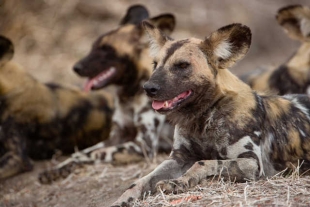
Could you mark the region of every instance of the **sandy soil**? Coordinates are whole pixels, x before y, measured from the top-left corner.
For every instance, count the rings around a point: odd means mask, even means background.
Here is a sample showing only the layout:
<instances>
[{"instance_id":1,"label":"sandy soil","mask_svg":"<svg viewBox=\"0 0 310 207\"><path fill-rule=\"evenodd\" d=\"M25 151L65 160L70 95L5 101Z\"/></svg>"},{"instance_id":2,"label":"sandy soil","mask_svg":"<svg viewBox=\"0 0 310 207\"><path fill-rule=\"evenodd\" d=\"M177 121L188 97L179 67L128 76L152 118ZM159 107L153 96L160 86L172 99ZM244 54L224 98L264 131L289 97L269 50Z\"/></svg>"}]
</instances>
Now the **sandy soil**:
<instances>
[{"instance_id":1,"label":"sandy soil","mask_svg":"<svg viewBox=\"0 0 310 207\"><path fill-rule=\"evenodd\" d=\"M43 82L50 81L81 87L84 81L72 72L72 66L89 51L91 43L101 34L115 28L129 5L136 3L143 3L148 7L152 16L165 12L171 12L175 14L177 19L177 26L173 38L183 38L191 36L202 38L218 28L227 24L238 22L248 25L252 29L253 37L252 45L249 54L231 70L238 75L262 65L278 65L285 61L296 49L299 43L288 38L277 24L275 18L276 11L283 6L296 3L304 4L310 6L309 1L303 0L291 0L275 1L263 0L259 1L237 0L214 0L178 1L152 0L147 2L135 0L91 0L87 1L77 0L52 0L38 1L9 0L4 3L0 0L0 29L1 33L11 38L16 46L16 53L15 60L26 68L30 73ZM154 168L166 156L160 156L156 162L149 164L143 162L126 166L113 166L109 164L100 164L79 169L68 178L50 185L40 185L37 181L37 173L51 165L51 161L36 162L34 171L16 176L0 183L0 207L39 207L51 206L64 207L79 206L84 207L108 206L136 179L144 175ZM249 183L236 184L219 180L209 180L189 193L178 195L164 195L160 193L141 202L137 202L135 206L173 206L172 200L176 200L176 206L310 206L309 194L310 190L310 177L300 177L295 174L289 178L276 177L272 179ZM196 200L189 203L179 198L189 198Z\"/></svg>"},{"instance_id":2,"label":"sandy soil","mask_svg":"<svg viewBox=\"0 0 310 207\"><path fill-rule=\"evenodd\" d=\"M82 206L88 207L105 206L112 204L133 181L147 174L159 163L167 156L165 155L161 155L152 163L148 163L142 162L125 166L113 166L109 164L105 164L87 165L78 169L66 179L58 181L50 185L41 185L37 179L38 174L43 169L50 165L49 161L41 162L36 162L34 170L31 172L24 173L6 180L0 184L0 207L28 207L51 206L59 207Z\"/></svg>"}]
</instances>

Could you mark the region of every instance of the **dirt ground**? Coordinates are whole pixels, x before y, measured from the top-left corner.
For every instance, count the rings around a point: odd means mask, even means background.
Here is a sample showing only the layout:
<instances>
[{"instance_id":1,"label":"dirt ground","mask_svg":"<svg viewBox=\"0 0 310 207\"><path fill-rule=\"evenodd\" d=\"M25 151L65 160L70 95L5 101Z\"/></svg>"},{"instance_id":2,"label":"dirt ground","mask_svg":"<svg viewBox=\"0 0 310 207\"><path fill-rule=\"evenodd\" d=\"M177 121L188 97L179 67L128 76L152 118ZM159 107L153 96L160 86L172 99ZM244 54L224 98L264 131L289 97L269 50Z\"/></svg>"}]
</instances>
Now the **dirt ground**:
<instances>
[{"instance_id":1,"label":"dirt ground","mask_svg":"<svg viewBox=\"0 0 310 207\"><path fill-rule=\"evenodd\" d=\"M51 185L40 185L37 180L37 175L48 163L44 162L36 163L34 171L22 174L7 180L0 184L0 207L73 207L77 206L86 207L101 207L110 206L132 182L140 177L145 175L152 170L155 166L166 158L166 155L161 155L152 163L148 163L142 162L125 166L113 166L109 164L99 164L85 167L76 170L74 174L64 180L59 181ZM225 207L234 206L310 206L310 176L300 176L297 171L288 177L282 177L281 174L268 179L244 183L236 183L224 181L220 178L210 178L188 192L176 195L166 195L159 193L136 202L133 206L140 207L151 207L174 206L184 207L213 206L221 206Z\"/></svg>"},{"instance_id":2,"label":"dirt ground","mask_svg":"<svg viewBox=\"0 0 310 207\"><path fill-rule=\"evenodd\" d=\"M16 47L14 60L22 65L33 75L42 82L51 81L81 87L85 81L72 72L72 66L89 51L92 43L99 35L117 27L128 6L137 3L142 3L147 7L152 15L169 12L175 14L177 21L177 26L172 36L176 38L183 38L192 36L203 38L213 31L225 25L235 22L239 22L247 25L251 28L253 36L251 48L247 56L230 70L239 75L263 65L278 65L287 60L300 43L289 39L275 21L275 14L280 7L296 3L310 6L310 2L306 0L259 1L239 0L197 0L193 1L185 0L152 0L148 1L128 0L44 0L0 0L0 33L12 39ZM90 207L109 206L133 181L149 172L167 156L161 155L152 163L143 162L126 166L113 166L109 164L100 164L86 167L79 169L68 178L50 185L40 185L37 180L38 173L52 165L51 161L35 162L35 169L31 172L25 173L0 182L0 207L69 207L73 206ZM298 172L287 178L279 176L266 180L238 184L215 179L210 179L190 192L179 195L164 195L160 193L138 202L134 206L310 206L310 178L306 176L299 177ZM192 203L185 201L192 199Z\"/></svg>"},{"instance_id":3,"label":"dirt ground","mask_svg":"<svg viewBox=\"0 0 310 207\"><path fill-rule=\"evenodd\" d=\"M38 182L37 177L39 172L50 164L48 161L44 162L36 162L35 168L32 172L24 173L7 180L0 184L0 207L39 207L43 206L66 207L83 206L91 207L108 206L116 200L133 181L151 171L159 162L163 160L165 156L161 155L155 163L149 164L142 162L125 166L113 166L109 164L101 164L86 166L76 170L72 175L51 185L42 185Z\"/></svg>"}]
</instances>

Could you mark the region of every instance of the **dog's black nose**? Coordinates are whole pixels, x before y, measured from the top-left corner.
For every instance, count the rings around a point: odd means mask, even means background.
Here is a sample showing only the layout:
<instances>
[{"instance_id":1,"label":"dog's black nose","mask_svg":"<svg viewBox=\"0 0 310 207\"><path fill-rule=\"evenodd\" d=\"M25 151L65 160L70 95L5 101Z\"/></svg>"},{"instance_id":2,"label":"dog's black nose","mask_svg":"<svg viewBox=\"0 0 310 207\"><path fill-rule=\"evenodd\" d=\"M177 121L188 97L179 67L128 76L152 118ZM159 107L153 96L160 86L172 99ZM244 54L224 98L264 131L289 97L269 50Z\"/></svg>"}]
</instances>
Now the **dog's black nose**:
<instances>
[{"instance_id":1,"label":"dog's black nose","mask_svg":"<svg viewBox=\"0 0 310 207\"><path fill-rule=\"evenodd\" d=\"M83 68L83 65L82 64L78 62L79 63L77 63L73 66L73 70L77 73L80 74Z\"/></svg>"},{"instance_id":2,"label":"dog's black nose","mask_svg":"<svg viewBox=\"0 0 310 207\"><path fill-rule=\"evenodd\" d=\"M147 95L153 97L151 96L155 96L160 88L160 86L159 85L154 83L146 82L143 87L147 94Z\"/></svg>"}]
</instances>

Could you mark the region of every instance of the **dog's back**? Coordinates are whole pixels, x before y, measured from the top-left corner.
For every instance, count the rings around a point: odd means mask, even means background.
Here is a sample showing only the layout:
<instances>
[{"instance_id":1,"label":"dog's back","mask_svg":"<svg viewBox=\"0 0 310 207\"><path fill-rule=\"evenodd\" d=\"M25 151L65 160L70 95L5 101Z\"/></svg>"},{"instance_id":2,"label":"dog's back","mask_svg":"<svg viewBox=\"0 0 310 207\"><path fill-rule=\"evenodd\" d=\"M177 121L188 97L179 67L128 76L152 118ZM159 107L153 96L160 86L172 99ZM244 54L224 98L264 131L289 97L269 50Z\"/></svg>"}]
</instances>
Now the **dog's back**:
<instances>
[{"instance_id":1,"label":"dog's back","mask_svg":"<svg viewBox=\"0 0 310 207\"><path fill-rule=\"evenodd\" d=\"M78 90L54 84L43 84L35 79L20 66L11 60L14 53L14 48L12 42L5 37L0 36L0 97L1 101L0 110L0 121L1 125L0 138L0 154L1 158L0 169L0 179L10 176L22 171L31 170L30 156L33 159L45 159L50 158L58 149L64 153L72 153L75 147L82 148L88 147L103 140L107 139L111 126L112 109L108 102L108 98L102 95L96 94L89 95Z\"/></svg>"}]
</instances>

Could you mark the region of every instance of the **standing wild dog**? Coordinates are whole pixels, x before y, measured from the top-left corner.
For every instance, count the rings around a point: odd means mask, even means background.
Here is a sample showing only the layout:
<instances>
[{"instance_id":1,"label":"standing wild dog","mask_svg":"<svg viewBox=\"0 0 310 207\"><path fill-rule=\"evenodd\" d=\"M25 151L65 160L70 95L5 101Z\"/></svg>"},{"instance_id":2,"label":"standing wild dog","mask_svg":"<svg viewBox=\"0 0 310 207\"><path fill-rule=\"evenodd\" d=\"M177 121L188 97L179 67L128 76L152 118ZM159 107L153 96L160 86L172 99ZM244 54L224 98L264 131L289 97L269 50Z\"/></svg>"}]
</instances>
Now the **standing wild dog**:
<instances>
[{"instance_id":1,"label":"standing wild dog","mask_svg":"<svg viewBox=\"0 0 310 207\"><path fill-rule=\"evenodd\" d=\"M0 127L0 180L18 173L32 169L32 165L29 157L35 159L44 159L51 158L57 149L65 153L73 153L75 145L79 148L85 148L108 138L111 125L112 110L109 106L106 98L101 95L87 95L86 93L53 84L43 84L37 81L18 65L11 61L14 53L13 43L5 37L0 36Z\"/></svg>"},{"instance_id":2,"label":"standing wild dog","mask_svg":"<svg viewBox=\"0 0 310 207\"><path fill-rule=\"evenodd\" d=\"M249 28L240 24L233 24L220 28L204 40L192 38L181 40L173 40L162 34L159 30L149 23L145 21L144 26L151 39L151 46L154 59L154 71L149 81L145 83L144 88L148 95L153 101L152 106L158 112L166 115L168 120L175 124L174 143L170 158L158 166L154 171L132 184L129 188L113 205L118 206L123 206L140 197L145 193L152 192L159 188L167 193L174 192L182 192L196 185L203 179L209 176L220 175L233 180L242 181L249 179L255 179L261 176L270 176L287 168L293 168L297 166L299 160L304 160L301 169L310 169L310 99L307 95L275 96L260 96L247 85L240 80L227 69L244 56L250 47L251 39L251 32Z\"/></svg>"},{"instance_id":3,"label":"standing wild dog","mask_svg":"<svg viewBox=\"0 0 310 207\"><path fill-rule=\"evenodd\" d=\"M302 44L295 54L284 64L272 70L267 69L259 71L255 71L256 74L248 75L250 76L244 78L247 83L256 91L282 95L290 93L299 93L310 94L310 9L307 7L299 5L285 7L279 10L276 18L279 24L281 25L291 38L296 39L302 42Z\"/></svg>"},{"instance_id":4,"label":"standing wild dog","mask_svg":"<svg viewBox=\"0 0 310 207\"><path fill-rule=\"evenodd\" d=\"M165 121L165 116L155 113L152 108L150 102L144 92L142 86L148 79L152 71L152 60L149 56L149 50L148 43L145 39L144 31L141 25L142 20L147 19L168 34L175 28L175 19L173 15L169 14L165 14L150 18L147 9L140 5L136 5L129 8L125 16L120 23L120 27L101 36L94 42L90 52L87 56L74 65L74 70L78 75L89 78L85 86L85 90L97 90L113 84L116 88L115 101L115 111L112 119L113 124L109 139L105 142L99 143L95 146L80 152L74 153L72 157L62 163L54 170L41 174L41 180L50 180L49 177L54 178L54 174L59 174L59 169L68 172L72 163L92 163L95 161L110 162L121 164L138 161L146 157L153 157L157 150L159 143L159 138L165 138L174 132L167 125L163 126ZM171 146L166 142L164 148L171 150Z\"/></svg>"}]
</instances>

